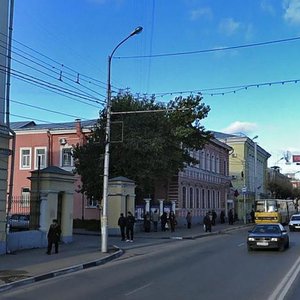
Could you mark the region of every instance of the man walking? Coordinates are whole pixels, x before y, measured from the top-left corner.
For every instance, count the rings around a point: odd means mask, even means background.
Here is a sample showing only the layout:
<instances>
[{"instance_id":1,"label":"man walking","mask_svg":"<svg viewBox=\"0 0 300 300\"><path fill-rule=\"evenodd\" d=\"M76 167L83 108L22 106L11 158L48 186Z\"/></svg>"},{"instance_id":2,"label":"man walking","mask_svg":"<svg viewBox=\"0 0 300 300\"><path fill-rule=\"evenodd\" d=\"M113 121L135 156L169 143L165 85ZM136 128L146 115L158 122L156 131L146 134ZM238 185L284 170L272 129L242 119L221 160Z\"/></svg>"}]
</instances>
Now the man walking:
<instances>
[{"instance_id":1,"label":"man walking","mask_svg":"<svg viewBox=\"0 0 300 300\"><path fill-rule=\"evenodd\" d=\"M120 228L121 236L121 240L124 241L125 241L125 234L126 222L126 218L125 218L123 213L121 213L119 218L118 221L118 225Z\"/></svg>"},{"instance_id":2,"label":"man walking","mask_svg":"<svg viewBox=\"0 0 300 300\"><path fill-rule=\"evenodd\" d=\"M53 222L50 226L47 236L48 240L47 254L50 255L51 253L53 243L55 246L55 253L58 253L58 244L60 240L61 230L57 220L55 219L51 222Z\"/></svg>"},{"instance_id":3,"label":"man walking","mask_svg":"<svg viewBox=\"0 0 300 300\"><path fill-rule=\"evenodd\" d=\"M154 232L157 232L158 231L158 227L159 215L157 209L156 209L153 214L152 216L152 220L154 229Z\"/></svg>"},{"instance_id":4,"label":"man walking","mask_svg":"<svg viewBox=\"0 0 300 300\"><path fill-rule=\"evenodd\" d=\"M130 211L129 210L126 220L126 236L127 238L126 242L133 242L134 230L135 217L134 217Z\"/></svg>"}]
</instances>

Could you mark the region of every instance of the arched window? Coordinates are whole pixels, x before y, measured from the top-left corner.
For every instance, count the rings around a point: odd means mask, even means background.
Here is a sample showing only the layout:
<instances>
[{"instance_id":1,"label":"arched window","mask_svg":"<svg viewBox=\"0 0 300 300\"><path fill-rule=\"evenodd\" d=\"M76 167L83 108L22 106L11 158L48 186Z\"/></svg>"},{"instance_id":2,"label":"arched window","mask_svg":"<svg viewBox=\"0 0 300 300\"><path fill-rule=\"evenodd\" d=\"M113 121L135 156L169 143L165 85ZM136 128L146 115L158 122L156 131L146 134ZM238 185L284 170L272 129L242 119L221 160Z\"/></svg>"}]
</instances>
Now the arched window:
<instances>
[{"instance_id":1,"label":"arched window","mask_svg":"<svg viewBox=\"0 0 300 300\"><path fill-rule=\"evenodd\" d=\"M190 193L189 197L190 195L189 207L192 208L194 207L194 202L193 204L194 200L194 192L193 194L194 191L192 187L190 187Z\"/></svg>"},{"instance_id":2,"label":"arched window","mask_svg":"<svg viewBox=\"0 0 300 300\"><path fill-rule=\"evenodd\" d=\"M210 163L211 163L210 159L210 155L208 152L206 155L206 170L209 171L210 171Z\"/></svg>"},{"instance_id":3,"label":"arched window","mask_svg":"<svg viewBox=\"0 0 300 300\"><path fill-rule=\"evenodd\" d=\"M199 188L196 188L196 208L200 208L200 197Z\"/></svg>"},{"instance_id":4,"label":"arched window","mask_svg":"<svg viewBox=\"0 0 300 300\"><path fill-rule=\"evenodd\" d=\"M205 206L205 191L206 190L202 189L201 202L202 200L202 207L204 210Z\"/></svg>"},{"instance_id":5,"label":"arched window","mask_svg":"<svg viewBox=\"0 0 300 300\"><path fill-rule=\"evenodd\" d=\"M211 171L214 172L216 171L215 168L216 163L215 158L215 156L213 155L211 155Z\"/></svg>"},{"instance_id":6,"label":"arched window","mask_svg":"<svg viewBox=\"0 0 300 300\"><path fill-rule=\"evenodd\" d=\"M210 195L210 190L207 190L207 208L211 208L211 205L210 200L211 202Z\"/></svg>"},{"instance_id":7,"label":"arched window","mask_svg":"<svg viewBox=\"0 0 300 300\"><path fill-rule=\"evenodd\" d=\"M187 192L186 187L182 187L182 208L186 208L186 201L187 199L186 194Z\"/></svg>"}]
</instances>

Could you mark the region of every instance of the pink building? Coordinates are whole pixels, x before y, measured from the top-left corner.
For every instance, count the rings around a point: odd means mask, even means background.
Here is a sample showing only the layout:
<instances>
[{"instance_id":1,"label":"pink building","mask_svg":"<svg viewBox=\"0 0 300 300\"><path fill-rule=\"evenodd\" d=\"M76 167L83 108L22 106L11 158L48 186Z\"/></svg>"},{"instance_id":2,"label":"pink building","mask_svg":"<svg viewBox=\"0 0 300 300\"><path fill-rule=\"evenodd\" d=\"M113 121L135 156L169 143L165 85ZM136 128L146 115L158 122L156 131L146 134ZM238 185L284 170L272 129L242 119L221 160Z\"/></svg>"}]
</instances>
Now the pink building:
<instances>
[{"instance_id":1,"label":"pink building","mask_svg":"<svg viewBox=\"0 0 300 300\"><path fill-rule=\"evenodd\" d=\"M91 131L97 120L80 121L79 119L74 122L50 124L37 124L33 121L15 122L11 122L11 129L16 133L15 142L15 160L13 168L12 192L12 204L11 213L25 212L29 212L30 190L31 181L27 178L31 176L31 171L37 170L40 163L40 170L50 166L57 166L67 171L72 172L74 168L74 162L71 154L73 146L77 144L83 145L86 141L86 137ZM99 219L99 210L96 201L87 199L84 195L79 192L81 183L79 176L77 176L74 186L74 219ZM10 178L12 160L10 160L9 173Z\"/></svg>"}]
</instances>

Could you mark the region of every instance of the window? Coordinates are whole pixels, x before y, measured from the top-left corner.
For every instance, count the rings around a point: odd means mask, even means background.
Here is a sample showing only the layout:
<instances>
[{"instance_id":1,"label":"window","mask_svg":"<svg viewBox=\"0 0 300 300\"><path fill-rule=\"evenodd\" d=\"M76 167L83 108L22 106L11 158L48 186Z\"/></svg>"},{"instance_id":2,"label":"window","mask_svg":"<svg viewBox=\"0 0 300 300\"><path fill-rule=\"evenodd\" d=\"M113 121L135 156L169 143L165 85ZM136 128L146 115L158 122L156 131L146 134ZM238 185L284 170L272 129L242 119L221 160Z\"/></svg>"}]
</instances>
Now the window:
<instances>
[{"instance_id":1,"label":"window","mask_svg":"<svg viewBox=\"0 0 300 300\"><path fill-rule=\"evenodd\" d=\"M200 208L200 197L199 188L196 188L196 208Z\"/></svg>"},{"instance_id":2,"label":"window","mask_svg":"<svg viewBox=\"0 0 300 300\"><path fill-rule=\"evenodd\" d=\"M21 193L21 206L24 207L30 207L30 189L26 187L23 187Z\"/></svg>"},{"instance_id":3,"label":"window","mask_svg":"<svg viewBox=\"0 0 300 300\"><path fill-rule=\"evenodd\" d=\"M38 169L39 161L40 159L40 169L46 168L47 167L46 162L46 148L44 147L42 148L35 148L35 169Z\"/></svg>"},{"instance_id":4,"label":"window","mask_svg":"<svg viewBox=\"0 0 300 300\"><path fill-rule=\"evenodd\" d=\"M98 201L93 198L95 197L90 197L92 198L88 198L87 201L87 207L92 208L97 208L98 206Z\"/></svg>"},{"instance_id":5,"label":"window","mask_svg":"<svg viewBox=\"0 0 300 300\"><path fill-rule=\"evenodd\" d=\"M20 169L31 169L31 148L21 148L20 151Z\"/></svg>"},{"instance_id":6,"label":"window","mask_svg":"<svg viewBox=\"0 0 300 300\"><path fill-rule=\"evenodd\" d=\"M194 203L194 198L193 191L194 191L192 187L190 187L190 199L189 203L190 201L189 206L191 208L195 207L194 206L193 201Z\"/></svg>"},{"instance_id":7,"label":"window","mask_svg":"<svg viewBox=\"0 0 300 300\"><path fill-rule=\"evenodd\" d=\"M182 208L186 208L186 187L182 187Z\"/></svg>"},{"instance_id":8,"label":"window","mask_svg":"<svg viewBox=\"0 0 300 300\"><path fill-rule=\"evenodd\" d=\"M202 198L201 196L202 203L202 207L204 210L205 206L205 191L206 190L202 189Z\"/></svg>"},{"instance_id":9,"label":"window","mask_svg":"<svg viewBox=\"0 0 300 300\"><path fill-rule=\"evenodd\" d=\"M62 167L71 167L73 166L72 149L73 148L62 148L62 164L61 162Z\"/></svg>"},{"instance_id":10,"label":"window","mask_svg":"<svg viewBox=\"0 0 300 300\"><path fill-rule=\"evenodd\" d=\"M210 190L207 190L207 208L210 208L211 207L210 202L211 201L210 196Z\"/></svg>"}]
</instances>

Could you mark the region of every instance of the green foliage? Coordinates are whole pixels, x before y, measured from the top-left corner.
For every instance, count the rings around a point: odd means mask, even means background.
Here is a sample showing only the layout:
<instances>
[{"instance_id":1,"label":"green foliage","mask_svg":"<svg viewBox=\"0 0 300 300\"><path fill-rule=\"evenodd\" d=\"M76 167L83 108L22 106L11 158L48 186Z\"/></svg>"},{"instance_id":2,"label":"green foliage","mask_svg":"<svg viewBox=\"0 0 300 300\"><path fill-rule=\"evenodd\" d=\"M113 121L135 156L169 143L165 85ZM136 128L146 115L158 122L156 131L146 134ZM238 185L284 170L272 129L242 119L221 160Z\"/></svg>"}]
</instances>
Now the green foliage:
<instances>
[{"instance_id":1,"label":"green foliage","mask_svg":"<svg viewBox=\"0 0 300 300\"><path fill-rule=\"evenodd\" d=\"M210 140L211 134L201 124L201 120L207 117L210 108L201 103L202 97L198 95L185 98L179 97L171 101L167 105L162 103L156 103L153 98L135 99L130 93L116 95L112 100L111 131L110 158L110 178L117 176L123 176L135 181L140 195L146 195L154 193L155 182L167 182L175 174L189 164L198 162L189 155L189 150L199 150ZM89 139L87 144L83 146L76 146L73 153L77 173L81 175L83 184L82 189L88 196L97 199L102 199L102 182L106 118L105 108L101 113L98 123Z\"/></svg>"}]
</instances>

